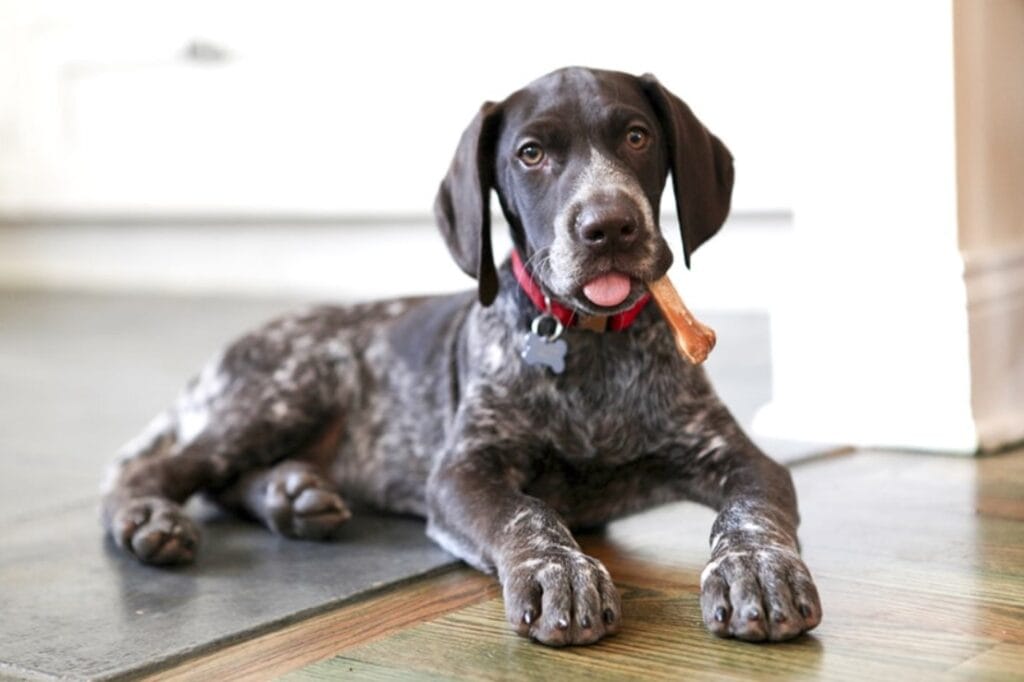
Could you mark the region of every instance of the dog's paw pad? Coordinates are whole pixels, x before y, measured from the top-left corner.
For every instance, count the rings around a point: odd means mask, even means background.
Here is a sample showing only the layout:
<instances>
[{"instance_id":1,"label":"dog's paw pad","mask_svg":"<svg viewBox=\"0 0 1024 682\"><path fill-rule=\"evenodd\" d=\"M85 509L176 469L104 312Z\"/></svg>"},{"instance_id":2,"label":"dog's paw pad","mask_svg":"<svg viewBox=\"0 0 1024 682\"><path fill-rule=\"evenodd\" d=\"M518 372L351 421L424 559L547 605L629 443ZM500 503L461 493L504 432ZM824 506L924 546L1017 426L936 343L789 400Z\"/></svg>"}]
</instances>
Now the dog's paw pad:
<instances>
[{"instance_id":1,"label":"dog's paw pad","mask_svg":"<svg viewBox=\"0 0 1024 682\"><path fill-rule=\"evenodd\" d=\"M146 497L129 501L116 512L112 522L113 536L117 544L144 563L167 565L187 563L194 559L199 539L199 531L193 520L175 502L157 497Z\"/></svg>"},{"instance_id":2,"label":"dog's paw pad","mask_svg":"<svg viewBox=\"0 0 1024 682\"><path fill-rule=\"evenodd\" d=\"M781 641L791 639L817 626L821 619L820 600L808 570L796 552L785 548L754 547L729 551L711 561L701 575L701 604L704 621L709 630L716 635L752 641Z\"/></svg>"},{"instance_id":3,"label":"dog's paw pad","mask_svg":"<svg viewBox=\"0 0 1024 682\"><path fill-rule=\"evenodd\" d=\"M265 494L266 520L271 529L282 535L300 539L323 540L332 538L351 515L342 499L322 478L310 473L292 471L270 481L267 486Z\"/></svg>"},{"instance_id":4,"label":"dog's paw pad","mask_svg":"<svg viewBox=\"0 0 1024 682\"><path fill-rule=\"evenodd\" d=\"M507 617L517 633L547 645L557 646L590 644L618 631L621 609L620 598L608 572L600 562L574 549L551 551L514 562L504 577L503 588Z\"/></svg>"}]
</instances>

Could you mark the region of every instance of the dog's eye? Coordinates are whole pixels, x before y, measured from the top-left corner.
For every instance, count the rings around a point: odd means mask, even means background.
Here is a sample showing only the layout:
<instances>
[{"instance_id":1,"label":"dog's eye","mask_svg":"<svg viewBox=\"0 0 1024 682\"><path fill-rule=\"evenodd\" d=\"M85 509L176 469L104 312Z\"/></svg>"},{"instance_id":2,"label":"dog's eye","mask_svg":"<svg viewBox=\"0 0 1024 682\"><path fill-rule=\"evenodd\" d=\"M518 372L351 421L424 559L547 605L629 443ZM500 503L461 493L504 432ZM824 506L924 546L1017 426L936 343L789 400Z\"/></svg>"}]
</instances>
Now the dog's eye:
<instances>
[{"instance_id":1,"label":"dog's eye","mask_svg":"<svg viewBox=\"0 0 1024 682\"><path fill-rule=\"evenodd\" d=\"M536 166L544 159L544 151L538 144L530 142L525 144L518 150L517 155L526 166Z\"/></svg>"},{"instance_id":2,"label":"dog's eye","mask_svg":"<svg viewBox=\"0 0 1024 682\"><path fill-rule=\"evenodd\" d=\"M647 146L650 137L647 130L639 126L635 126L630 128L627 134L627 140L631 147L635 149L642 149Z\"/></svg>"}]
</instances>

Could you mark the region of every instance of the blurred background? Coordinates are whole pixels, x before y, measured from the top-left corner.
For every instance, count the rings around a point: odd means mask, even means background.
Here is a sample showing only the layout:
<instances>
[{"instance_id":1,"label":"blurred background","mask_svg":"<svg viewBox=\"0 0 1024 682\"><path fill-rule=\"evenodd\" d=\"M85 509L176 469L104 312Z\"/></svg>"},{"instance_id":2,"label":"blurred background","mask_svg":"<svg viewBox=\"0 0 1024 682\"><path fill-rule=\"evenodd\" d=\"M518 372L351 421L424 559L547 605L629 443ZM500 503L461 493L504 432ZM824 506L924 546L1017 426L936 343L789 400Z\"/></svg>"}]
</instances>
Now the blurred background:
<instances>
[{"instance_id":1,"label":"blurred background","mask_svg":"<svg viewBox=\"0 0 1024 682\"><path fill-rule=\"evenodd\" d=\"M210 293L274 294L350 298L467 287L469 283L450 262L433 231L432 199L462 131L484 99L497 100L556 67L577 64L641 73L651 71L688 101L709 127L727 141L739 161L733 221L778 231L790 222L792 207L792 140L795 134L791 39L762 27L779 15L755 3L683 5L667 12L656 3L523 2L508 10L457 3L214 2L140 3L15 2L2 4L0 95L5 103L0 121L0 216L7 225L0 246L0 282L17 285ZM762 306L756 286L744 295L735 285L720 294L724 303Z\"/></svg>"},{"instance_id":2,"label":"blurred background","mask_svg":"<svg viewBox=\"0 0 1024 682\"><path fill-rule=\"evenodd\" d=\"M552 69L575 64L657 75L731 148L738 168L732 214L727 228L696 255L692 273L677 265L672 277L699 311L754 313L770 320L774 400L758 428L789 438L974 451L985 441L977 424L979 399L999 426L988 447L1020 436L1022 357L1006 340L1020 330L1024 254L1020 191L1024 183L1021 82L1024 5L1020 0L885 3L741 2L520 2L512 6L443 2L97 2L6 0L0 3L0 286L9 291L339 300L455 290L473 285L450 260L433 227L432 198L461 132L483 100L496 100ZM662 219L677 250L673 214Z\"/></svg>"}]
</instances>

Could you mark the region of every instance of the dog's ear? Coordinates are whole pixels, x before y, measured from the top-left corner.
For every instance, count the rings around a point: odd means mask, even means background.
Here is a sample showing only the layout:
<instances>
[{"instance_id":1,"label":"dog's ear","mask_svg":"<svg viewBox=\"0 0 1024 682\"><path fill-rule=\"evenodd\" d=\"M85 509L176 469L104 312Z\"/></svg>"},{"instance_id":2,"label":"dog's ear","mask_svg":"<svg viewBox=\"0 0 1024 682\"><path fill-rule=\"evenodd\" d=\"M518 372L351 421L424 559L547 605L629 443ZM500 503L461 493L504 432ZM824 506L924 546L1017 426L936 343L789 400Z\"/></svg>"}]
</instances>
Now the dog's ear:
<instances>
[{"instance_id":1,"label":"dog's ear","mask_svg":"<svg viewBox=\"0 0 1024 682\"><path fill-rule=\"evenodd\" d=\"M652 74L640 76L640 82L654 108L666 136L673 184L677 205L677 214L681 229L685 264L690 267L690 254L721 229L729 211L734 178L732 156L722 142L705 128L685 103L661 85Z\"/></svg>"},{"instance_id":2,"label":"dog's ear","mask_svg":"<svg viewBox=\"0 0 1024 682\"><path fill-rule=\"evenodd\" d=\"M484 305L490 305L498 293L498 280L492 251L490 229L490 193L494 183L495 147L500 115L500 106L486 101L463 134L448 171L440 186L435 202L434 209L439 228L454 259L463 271L478 280L479 300Z\"/></svg>"}]
</instances>

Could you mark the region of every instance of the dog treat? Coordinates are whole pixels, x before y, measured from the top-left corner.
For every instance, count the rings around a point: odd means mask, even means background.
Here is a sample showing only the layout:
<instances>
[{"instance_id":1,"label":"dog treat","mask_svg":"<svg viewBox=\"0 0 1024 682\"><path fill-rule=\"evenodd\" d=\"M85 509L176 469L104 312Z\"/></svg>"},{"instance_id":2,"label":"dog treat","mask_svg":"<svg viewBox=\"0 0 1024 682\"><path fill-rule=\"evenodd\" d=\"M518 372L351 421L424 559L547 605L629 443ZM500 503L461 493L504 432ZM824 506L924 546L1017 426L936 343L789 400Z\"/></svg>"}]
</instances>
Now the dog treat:
<instances>
[{"instance_id":1,"label":"dog treat","mask_svg":"<svg viewBox=\"0 0 1024 682\"><path fill-rule=\"evenodd\" d=\"M654 300L671 328L677 348L682 355L694 365L698 365L704 361L716 343L716 336L714 331L696 319L684 304L669 277L665 275L656 281L649 283L648 288Z\"/></svg>"}]
</instances>

